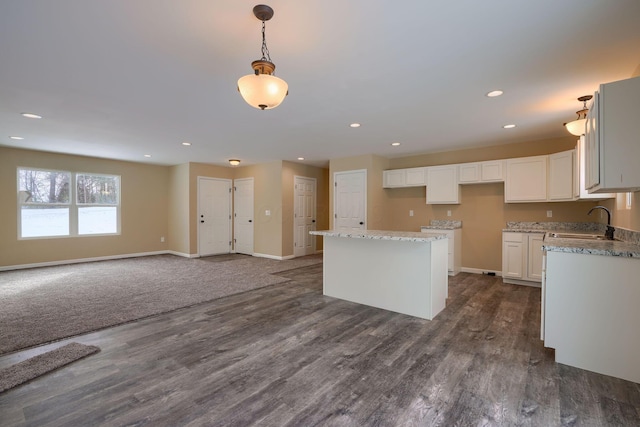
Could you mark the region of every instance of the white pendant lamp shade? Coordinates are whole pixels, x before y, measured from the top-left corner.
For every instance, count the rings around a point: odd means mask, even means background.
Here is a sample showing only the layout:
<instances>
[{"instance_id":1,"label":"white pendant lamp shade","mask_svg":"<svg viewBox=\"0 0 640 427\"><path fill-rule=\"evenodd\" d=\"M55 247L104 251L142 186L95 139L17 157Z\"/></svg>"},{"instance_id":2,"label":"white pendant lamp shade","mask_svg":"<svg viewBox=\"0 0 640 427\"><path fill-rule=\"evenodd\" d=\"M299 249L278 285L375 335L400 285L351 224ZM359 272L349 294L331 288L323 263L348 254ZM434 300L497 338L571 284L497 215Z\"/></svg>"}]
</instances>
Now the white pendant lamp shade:
<instances>
[{"instance_id":1,"label":"white pendant lamp shade","mask_svg":"<svg viewBox=\"0 0 640 427\"><path fill-rule=\"evenodd\" d=\"M566 128L572 135L579 136L585 134L586 130L586 119L578 119L573 121L565 124Z\"/></svg>"},{"instance_id":2,"label":"white pendant lamp shade","mask_svg":"<svg viewBox=\"0 0 640 427\"><path fill-rule=\"evenodd\" d=\"M275 76L268 74L251 74L241 77L238 81L238 88L243 98L249 105L262 110L275 108L283 101L288 92L288 84L283 80Z\"/></svg>"},{"instance_id":3,"label":"white pendant lamp shade","mask_svg":"<svg viewBox=\"0 0 640 427\"><path fill-rule=\"evenodd\" d=\"M565 123L565 126L568 132L569 132L573 135L578 136L584 135L586 132L586 124L587 120L586 118L588 111L589 111L587 107L586 102L593 98L591 95L587 95L578 98L578 101L583 102L583 109L576 112L578 118L571 122Z\"/></svg>"}]
</instances>

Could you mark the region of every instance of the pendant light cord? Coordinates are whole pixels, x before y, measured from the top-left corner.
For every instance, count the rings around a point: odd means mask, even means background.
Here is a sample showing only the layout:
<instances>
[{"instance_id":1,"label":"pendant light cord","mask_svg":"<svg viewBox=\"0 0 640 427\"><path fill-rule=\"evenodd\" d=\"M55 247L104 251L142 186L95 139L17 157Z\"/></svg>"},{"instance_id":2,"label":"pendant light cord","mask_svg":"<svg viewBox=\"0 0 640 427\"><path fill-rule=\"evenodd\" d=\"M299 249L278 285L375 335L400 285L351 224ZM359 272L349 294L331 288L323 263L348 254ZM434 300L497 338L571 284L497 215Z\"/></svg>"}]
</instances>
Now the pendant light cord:
<instances>
[{"instance_id":1,"label":"pendant light cord","mask_svg":"<svg viewBox=\"0 0 640 427\"><path fill-rule=\"evenodd\" d=\"M265 22L263 19L262 24L262 60L266 60L267 61L272 62L268 48L266 43L265 30Z\"/></svg>"}]
</instances>

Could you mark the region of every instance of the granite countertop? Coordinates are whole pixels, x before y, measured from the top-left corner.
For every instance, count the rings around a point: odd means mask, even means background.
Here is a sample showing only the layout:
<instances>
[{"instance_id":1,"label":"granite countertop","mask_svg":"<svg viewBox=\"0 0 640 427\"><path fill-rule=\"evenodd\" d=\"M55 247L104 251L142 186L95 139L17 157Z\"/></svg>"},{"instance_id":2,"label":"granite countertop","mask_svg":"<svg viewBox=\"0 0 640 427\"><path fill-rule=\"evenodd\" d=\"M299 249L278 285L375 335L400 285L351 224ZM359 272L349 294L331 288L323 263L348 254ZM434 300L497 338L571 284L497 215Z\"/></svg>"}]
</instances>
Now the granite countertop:
<instances>
[{"instance_id":1,"label":"granite countertop","mask_svg":"<svg viewBox=\"0 0 640 427\"><path fill-rule=\"evenodd\" d=\"M549 251L624 257L640 258L640 232L617 227L614 233L615 240L594 240L563 238L555 238L550 236L550 232L561 232L577 234L592 234L605 235L606 225L598 223L574 223L552 222L508 222L507 227L502 231L509 232L536 233L546 233L543 242L543 250Z\"/></svg>"},{"instance_id":2,"label":"granite countertop","mask_svg":"<svg viewBox=\"0 0 640 427\"><path fill-rule=\"evenodd\" d=\"M414 242L428 242L436 240L447 239L446 234L433 233L417 232L386 231L378 230L354 230L350 231L338 230L324 230L320 231L310 231L310 234L328 237L338 237L363 239L380 240L405 241Z\"/></svg>"},{"instance_id":3,"label":"granite countertop","mask_svg":"<svg viewBox=\"0 0 640 427\"><path fill-rule=\"evenodd\" d=\"M542 248L547 251L562 252L597 255L640 258L640 245L628 242L617 240L591 240L564 238L558 238L552 237L547 233L544 239Z\"/></svg>"},{"instance_id":4,"label":"granite countertop","mask_svg":"<svg viewBox=\"0 0 640 427\"><path fill-rule=\"evenodd\" d=\"M462 221L448 220L431 220L429 226L421 226L421 229L435 229L446 230L457 229L462 228Z\"/></svg>"}]
</instances>

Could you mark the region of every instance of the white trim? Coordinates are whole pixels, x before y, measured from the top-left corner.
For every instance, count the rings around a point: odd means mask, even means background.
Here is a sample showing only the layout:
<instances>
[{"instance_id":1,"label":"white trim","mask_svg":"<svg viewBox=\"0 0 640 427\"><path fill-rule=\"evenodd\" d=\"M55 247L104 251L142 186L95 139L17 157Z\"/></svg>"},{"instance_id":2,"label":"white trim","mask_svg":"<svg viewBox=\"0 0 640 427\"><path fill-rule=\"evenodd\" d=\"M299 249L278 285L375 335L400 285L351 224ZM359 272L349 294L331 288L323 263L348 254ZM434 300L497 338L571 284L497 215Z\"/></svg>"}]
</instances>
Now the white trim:
<instances>
[{"instance_id":1,"label":"white trim","mask_svg":"<svg viewBox=\"0 0 640 427\"><path fill-rule=\"evenodd\" d=\"M539 282L524 280L508 278L503 278L503 283L528 286L534 287L541 288L541 282Z\"/></svg>"},{"instance_id":2,"label":"white trim","mask_svg":"<svg viewBox=\"0 0 640 427\"><path fill-rule=\"evenodd\" d=\"M294 255L282 256L278 256L267 254L257 253L253 253L254 254L252 256L256 257L272 259L277 260L289 260L295 258L295 256Z\"/></svg>"},{"instance_id":3,"label":"white trim","mask_svg":"<svg viewBox=\"0 0 640 427\"><path fill-rule=\"evenodd\" d=\"M495 276L502 276L502 272L500 271L487 270L474 268L461 267L461 272L471 273L476 274L484 274L488 272L495 273Z\"/></svg>"},{"instance_id":4,"label":"white trim","mask_svg":"<svg viewBox=\"0 0 640 427\"><path fill-rule=\"evenodd\" d=\"M189 254L172 251L164 250L162 251L158 251L138 253L128 254L114 255L98 257L85 258L66 260L53 261L47 262L15 265L7 266L0 266L0 271L4 271L42 267L90 262L120 259L139 257L168 254L193 258L198 256L195 254Z\"/></svg>"}]
</instances>

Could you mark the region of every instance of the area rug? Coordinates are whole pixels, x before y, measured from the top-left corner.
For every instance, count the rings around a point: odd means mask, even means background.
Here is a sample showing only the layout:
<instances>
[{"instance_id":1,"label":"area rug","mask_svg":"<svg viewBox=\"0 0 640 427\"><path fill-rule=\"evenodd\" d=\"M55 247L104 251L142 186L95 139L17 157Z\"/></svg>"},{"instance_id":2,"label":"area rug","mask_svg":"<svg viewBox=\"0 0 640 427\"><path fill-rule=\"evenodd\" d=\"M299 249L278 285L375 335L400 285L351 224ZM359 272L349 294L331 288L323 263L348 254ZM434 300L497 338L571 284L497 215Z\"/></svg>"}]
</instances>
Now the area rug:
<instances>
[{"instance_id":1,"label":"area rug","mask_svg":"<svg viewBox=\"0 0 640 427\"><path fill-rule=\"evenodd\" d=\"M47 373L90 355L100 351L99 347L72 342L56 349L36 356L16 364L0 370L0 393L9 389L15 387Z\"/></svg>"},{"instance_id":2,"label":"area rug","mask_svg":"<svg viewBox=\"0 0 640 427\"><path fill-rule=\"evenodd\" d=\"M6 353L62 339L216 299L225 296L287 281L285 277L276 276L279 272L321 263L322 255L315 255L283 261L239 255L223 256L222 261L212 262L216 257L191 259L170 255L153 256L0 272L0 354Z\"/></svg>"}]
</instances>

